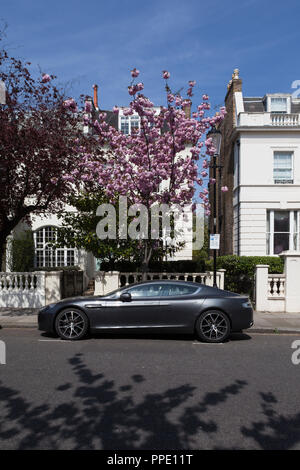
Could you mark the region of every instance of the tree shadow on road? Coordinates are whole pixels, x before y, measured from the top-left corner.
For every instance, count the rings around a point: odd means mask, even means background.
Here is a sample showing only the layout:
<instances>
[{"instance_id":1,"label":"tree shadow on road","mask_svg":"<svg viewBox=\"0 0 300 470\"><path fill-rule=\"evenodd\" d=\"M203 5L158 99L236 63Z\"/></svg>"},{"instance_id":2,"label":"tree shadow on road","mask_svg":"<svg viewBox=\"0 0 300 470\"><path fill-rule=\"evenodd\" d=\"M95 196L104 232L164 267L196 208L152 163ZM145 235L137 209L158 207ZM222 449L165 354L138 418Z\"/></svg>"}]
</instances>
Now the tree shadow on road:
<instances>
[{"instance_id":1,"label":"tree shadow on road","mask_svg":"<svg viewBox=\"0 0 300 470\"><path fill-rule=\"evenodd\" d=\"M278 401L274 394L271 392L261 392L260 394L261 401L260 405L264 416L264 419L252 423L250 427L242 427L241 430L242 434L247 438L251 438L256 442L258 447L264 450L283 450L290 449L300 441L300 413L290 416L277 413L275 407Z\"/></svg>"},{"instance_id":2,"label":"tree shadow on road","mask_svg":"<svg viewBox=\"0 0 300 470\"><path fill-rule=\"evenodd\" d=\"M186 402L198 392L197 388L189 384L167 389L163 392L141 394L141 401L134 400L134 396L139 395L138 389L145 380L144 376L137 374L132 376L128 383L118 386L102 373L95 374L85 365L83 354L79 353L68 361L76 377L73 383L63 383L55 389L55 394L61 394L62 401L58 406L49 401L38 405L22 397L21 392L0 384L0 400L2 418L0 425L0 447L20 449L131 449L183 449L196 448L200 433L212 436L219 430L216 422L204 416L210 409L224 403L232 396L239 394L248 382L238 380L214 393L208 393L195 405L188 406Z\"/></svg>"}]
</instances>

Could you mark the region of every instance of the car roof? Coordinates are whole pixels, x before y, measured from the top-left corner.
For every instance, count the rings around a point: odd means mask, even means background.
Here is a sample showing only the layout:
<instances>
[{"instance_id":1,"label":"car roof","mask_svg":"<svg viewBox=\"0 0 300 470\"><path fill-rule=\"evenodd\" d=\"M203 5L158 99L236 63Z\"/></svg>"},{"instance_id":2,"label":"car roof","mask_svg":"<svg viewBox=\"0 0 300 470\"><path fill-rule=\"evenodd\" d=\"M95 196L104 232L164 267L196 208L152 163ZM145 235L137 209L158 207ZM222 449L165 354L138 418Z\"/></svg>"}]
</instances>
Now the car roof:
<instances>
[{"instance_id":1,"label":"car roof","mask_svg":"<svg viewBox=\"0 0 300 470\"><path fill-rule=\"evenodd\" d=\"M153 279L155 280L150 280L142 281L130 284L126 286L123 286L122 289L126 287L127 288L128 288L139 285L146 284L159 284L163 283L182 284L198 287L205 285L197 282L181 280L165 279Z\"/></svg>"}]
</instances>

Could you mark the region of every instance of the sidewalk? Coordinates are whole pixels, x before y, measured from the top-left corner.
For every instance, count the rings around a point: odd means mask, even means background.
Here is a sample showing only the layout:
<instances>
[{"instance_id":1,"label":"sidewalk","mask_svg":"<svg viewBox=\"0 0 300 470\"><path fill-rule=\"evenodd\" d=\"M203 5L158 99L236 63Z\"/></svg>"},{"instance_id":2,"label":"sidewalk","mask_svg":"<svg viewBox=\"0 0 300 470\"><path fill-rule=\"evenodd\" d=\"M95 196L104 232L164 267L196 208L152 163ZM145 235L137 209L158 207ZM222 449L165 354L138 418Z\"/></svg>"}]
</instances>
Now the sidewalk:
<instances>
[{"instance_id":1,"label":"sidewalk","mask_svg":"<svg viewBox=\"0 0 300 470\"><path fill-rule=\"evenodd\" d=\"M0 328L37 328L37 314L40 309L20 308L0 308Z\"/></svg>"},{"instance_id":2,"label":"sidewalk","mask_svg":"<svg viewBox=\"0 0 300 470\"><path fill-rule=\"evenodd\" d=\"M248 331L260 333L300 333L300 313L276 313L254 312L254 326ZM39 309L32 309L4 308L0 308L0 328L37 328L37 314Z\"/></svg>"}]
</instances>

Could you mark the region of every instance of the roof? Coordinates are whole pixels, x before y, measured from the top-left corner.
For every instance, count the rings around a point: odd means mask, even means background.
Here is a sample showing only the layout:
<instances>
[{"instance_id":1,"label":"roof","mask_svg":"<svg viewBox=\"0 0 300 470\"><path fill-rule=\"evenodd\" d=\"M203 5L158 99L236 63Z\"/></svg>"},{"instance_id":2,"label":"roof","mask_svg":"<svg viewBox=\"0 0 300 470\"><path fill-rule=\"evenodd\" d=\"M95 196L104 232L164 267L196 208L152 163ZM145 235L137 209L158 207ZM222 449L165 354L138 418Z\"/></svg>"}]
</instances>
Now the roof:
<instances>
[{"instance_id":1,"label":"roof","mask_svg":"<svg viewBox=\"0 0 300 470\"><path fill-rule=\"evenodd\" d=\"M244 111L252 113L251 112L255 113L262 112L266 112L266 102L265 97L243 97L244 107ZM299 100L295 101L291 98L291 113L299 113L300 115L300 102ZM288 96L287 94L284 95Z\"/></svg>"},{"instance_id":2,"label":"roof","mask_svg":"<svg viewBox=\"0 0 300 470\"><path fill-rule=\"evenodd\" d=\"M264 112L265 110L264 101L263 103L263 98L260 97L246 98L247 97L243 98L244 104L244 108L245 112Z\"/></svg>"},{"instance_id":3,"label":"roof","mask_svg":"<svg viewBox=\"0 0 300 470\"><path fill-rule=\"evenodd\" d=\"M291 113L300 113L300 102L295 103L295 102L292 101L291 106Z\"/></svg>"}]
</instances>

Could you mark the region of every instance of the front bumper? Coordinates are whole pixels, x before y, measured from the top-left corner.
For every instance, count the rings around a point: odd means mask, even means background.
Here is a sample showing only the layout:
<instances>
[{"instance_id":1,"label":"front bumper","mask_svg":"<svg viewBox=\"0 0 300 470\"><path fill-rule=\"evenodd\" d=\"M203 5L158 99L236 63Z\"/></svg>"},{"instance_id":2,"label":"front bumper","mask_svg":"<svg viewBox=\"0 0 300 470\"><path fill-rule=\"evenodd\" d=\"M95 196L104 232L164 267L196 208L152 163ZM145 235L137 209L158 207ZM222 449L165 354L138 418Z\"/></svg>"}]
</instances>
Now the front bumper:
<instances>
[{"instance_id":1,"label":"front bumper","mask_svg":"<svg viewBox=\"0 0 300 470\"><path fill-rule=\"evenodd\" d=\"M40 310L38 314L38 329L41 331L52 332L53 334L55 330L54 325L55 320L55 316L54 312L46 310Z\"/></svg>"}]
</instances>

